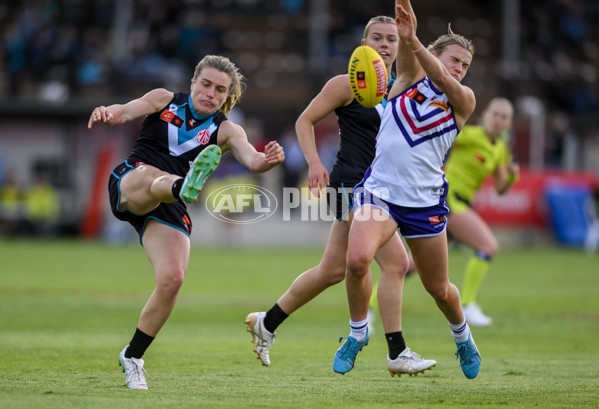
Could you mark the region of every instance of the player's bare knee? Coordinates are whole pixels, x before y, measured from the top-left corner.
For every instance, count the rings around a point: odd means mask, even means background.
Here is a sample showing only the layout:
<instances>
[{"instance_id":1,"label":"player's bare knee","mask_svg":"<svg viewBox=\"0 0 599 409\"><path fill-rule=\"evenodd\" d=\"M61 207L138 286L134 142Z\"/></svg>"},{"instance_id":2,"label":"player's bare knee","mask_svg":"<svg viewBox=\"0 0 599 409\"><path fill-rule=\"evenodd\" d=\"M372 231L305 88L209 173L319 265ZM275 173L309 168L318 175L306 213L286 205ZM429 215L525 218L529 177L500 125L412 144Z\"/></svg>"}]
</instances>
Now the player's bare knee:
<instances>
[{"instance_id":1,"label":"player's bare knee","mask_svg":"<svg viewBox=\"0 0 599 409\"><path fill-rule=\"evenodd\" d=\"M428 293L437 301L439 301L443 302L447 301L449 294L449 290L447 286L434 285L426 285L425 283L425 288Z\"/></svg>"},{"instance_id":2,"label":"player's bare knee","mask_svg":"<svg viewBox=\"0 0 599 409\"><path fill-rule=\"evenodd\" d=\"M356 277L362 277L367 274L371 259L370 261L365 255L361 254L348 254L346 266L347 274Z\"/></svg>"},{"instance_id":3,"label":"player's bare knee","mask_svg":"<svg viewBox=\"0 0 599 409\"><path fill-rule=\"evenodd\" d=\"M405 277L408 271L409 263L406 258L405 263L401 263L386 265L381 266L381 273L389 275L390 277L401 278Z\"/></svg>"},{"instance_id":4,"label":"player's bare knee","mask_svg":"<svg viewBox=\"0 0 599 409\"><path fill-rule=\"evenodd\" d=\"M346 268L345 259L341 260L334 258L328 257L319 264L318 269L318 276L320 281L325 283L329 285L333 285L338 283L344 280L346 272Z\"/></svg>"},{"instance_id":5,"label":"player's bare knee","mask_svg":"<svg viewBox=\"0 0 599 409\"><path fill-rule=\"evenodd\" d=\"M177 269L168 271L168 273L161 274L161 278L157 281L157 290L164 296L168 298L175 297L178 293L184 281L185 272Z\"/></svg>"},{"instance_id":6,"label":"player's bare knee","mask_svg":"<svg viewBox=\"0 0 599 409\"><path fill-rule=\"evenodd\" d=\"M332 269L328 277L328 281L330 285L338 284L339 283L344 280L346 272L345 265L343 267L337 268Z\"/></svg>"}]
</instances>

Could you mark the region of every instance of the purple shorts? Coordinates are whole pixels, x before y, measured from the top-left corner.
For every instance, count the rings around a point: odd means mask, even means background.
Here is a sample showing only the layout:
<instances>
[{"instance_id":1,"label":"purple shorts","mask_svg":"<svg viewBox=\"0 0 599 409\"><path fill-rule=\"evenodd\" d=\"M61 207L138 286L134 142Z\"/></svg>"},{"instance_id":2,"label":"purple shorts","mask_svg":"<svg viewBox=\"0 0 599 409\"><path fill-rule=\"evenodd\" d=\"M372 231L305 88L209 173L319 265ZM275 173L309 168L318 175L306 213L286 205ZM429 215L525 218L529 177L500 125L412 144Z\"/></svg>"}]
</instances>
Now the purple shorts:
<instances>
[{"instance_id":1,"label":"purple shorts","mask_svg":"<svg viewBox=\"0 0 599 409\"><path fill-rule=\"evenodd\" d=\"M361 206L369 205L379 208L391 216L398 226L401 235L406 238L428 237L442 234L446 228L447 223L446 216L450 211L445 203L429 207L416 208L399 206L388 202L374 195L362 187L359 189L354 189L354 205L356 209Z\"/></svg>"}]
</instances>

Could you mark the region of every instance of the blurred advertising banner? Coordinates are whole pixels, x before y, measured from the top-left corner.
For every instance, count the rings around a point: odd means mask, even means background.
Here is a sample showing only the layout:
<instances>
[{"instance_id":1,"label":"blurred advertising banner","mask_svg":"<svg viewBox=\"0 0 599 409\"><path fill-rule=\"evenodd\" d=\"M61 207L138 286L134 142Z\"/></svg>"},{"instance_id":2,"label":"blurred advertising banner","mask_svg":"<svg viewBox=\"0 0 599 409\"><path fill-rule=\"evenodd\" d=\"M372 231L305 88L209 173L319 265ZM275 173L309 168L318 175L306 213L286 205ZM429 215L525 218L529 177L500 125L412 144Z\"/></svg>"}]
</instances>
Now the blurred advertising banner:
<instances>
[{"instance_id":1,"label":"blurred advertising banner","mask_svg":"<svg viewBox=\"0 0 599 409\"><path fill-rule=\"evenodd\" d=\"M499 196L494 190L492 178L488 178L474 200L473 207L487 223L492 225L515 226L541 226L545 227L549 225L546 196L547 189L555 185L574 186L584 186L592 190L598 183L597 176L589 172L567 172L555 170L535 171L521 168L520 179L506 194Z\"/></svg>"}]
</instances>

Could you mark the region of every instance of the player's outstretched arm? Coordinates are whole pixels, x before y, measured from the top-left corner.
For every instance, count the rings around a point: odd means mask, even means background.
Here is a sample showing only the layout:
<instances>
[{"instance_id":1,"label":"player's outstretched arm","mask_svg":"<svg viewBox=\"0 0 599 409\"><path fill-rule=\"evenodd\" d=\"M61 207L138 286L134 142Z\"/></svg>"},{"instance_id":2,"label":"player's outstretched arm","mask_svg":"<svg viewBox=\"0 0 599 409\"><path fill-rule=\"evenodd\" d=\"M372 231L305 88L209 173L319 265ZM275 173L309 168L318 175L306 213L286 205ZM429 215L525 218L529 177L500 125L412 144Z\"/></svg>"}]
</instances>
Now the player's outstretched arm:
<instances>
[{"instance_id":1,"label":"player's outstretched arm","mask_svg":"<svg viewBox=\"0 0 599 409\"><path fill-rule=\"evenodd\" d=\"M263 153L256 150L254 146L249 143L246 133L241 126L230 121L224 121L221 125L219 131L219 144L223 149L224 152L230 150L238 161L252 172L261 173L266 172L285 160L284 149L275 141L271 141L266 145Z\"/></svg>"},{"instance_id":2,"label":"player's outstretched arm","mask_svg":"<svg viewBox=\"0 0 599 409\"><path fill-rule=\"evenodd\" d=\"M349 80L347 75L339 75L329 80L301 114L296 121L295 128L299 143L304 155L309 168L308 182L312 193L319 197L320 191L328 186L330 181L328 172L322 164L317 151L314 130L314 126L324 118L338 108L349 104L354 98L353 94L349 85Z\"/></svg>"},{"instance_id":3,"label":"player's outstretched arm","mask_svg":"<svg viewBox=\"0 0 599 409\"><path fill-rule=\"evenodd\" d=\"M143 96L137 99L132 100L125 104L114 104L107 107L103 106L98 106L93 110L88 123L88 130L96 123L102 123L108 125L120 125L138 118L155 113L166 106L172 99L174 94L166 89L158 88L147 93Z\"/></svg>"}]
</instances>

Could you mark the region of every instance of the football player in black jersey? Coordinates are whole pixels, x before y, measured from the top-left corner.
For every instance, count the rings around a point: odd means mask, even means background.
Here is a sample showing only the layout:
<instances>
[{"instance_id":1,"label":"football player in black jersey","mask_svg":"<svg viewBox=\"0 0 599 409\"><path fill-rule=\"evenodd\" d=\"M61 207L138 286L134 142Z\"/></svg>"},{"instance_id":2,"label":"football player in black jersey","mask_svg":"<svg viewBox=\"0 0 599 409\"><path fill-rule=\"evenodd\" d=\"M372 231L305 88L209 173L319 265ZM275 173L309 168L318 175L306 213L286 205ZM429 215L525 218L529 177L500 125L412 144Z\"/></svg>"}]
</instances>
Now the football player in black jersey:
<instances>
[{"instance_id":1,"label":"football player in black jersey","mask_svg":"<svg viewBox=\"0 0 599 409\"><path fill-rule=\"evenodd\" d=\"M133 225L138 232L147 256L154 270L156 286L141 313L137 328L130 342L119 355L119 361L126 373L127 386L132 389L147 389L142 356L167 320L174 306L187 269L190 251L190 234L192 224L184 202L195 202L207 177L215 170L222 154L230 151L240 163L253 172L266 172L284 160L283 148L275 141L268 142L263 153L259 152L250 144L243 128L226 117L241 96L243 88L243 78L234 64L225 57L209 55L203 58L196 67L191 83L190 93L174 93L162 88L152 90L143 96L127 103L95 107L89 120L88 129L95 124L118 125L145 117L135 147L125 162L117 166L111 174L109 184L111 208L116 217Z\"/></svg>"}]
</instances>

